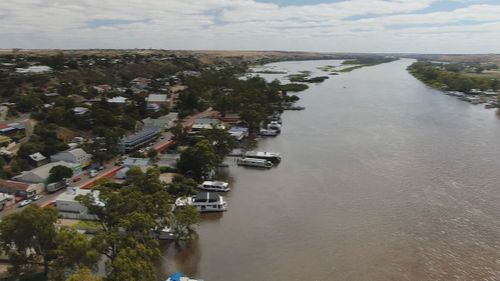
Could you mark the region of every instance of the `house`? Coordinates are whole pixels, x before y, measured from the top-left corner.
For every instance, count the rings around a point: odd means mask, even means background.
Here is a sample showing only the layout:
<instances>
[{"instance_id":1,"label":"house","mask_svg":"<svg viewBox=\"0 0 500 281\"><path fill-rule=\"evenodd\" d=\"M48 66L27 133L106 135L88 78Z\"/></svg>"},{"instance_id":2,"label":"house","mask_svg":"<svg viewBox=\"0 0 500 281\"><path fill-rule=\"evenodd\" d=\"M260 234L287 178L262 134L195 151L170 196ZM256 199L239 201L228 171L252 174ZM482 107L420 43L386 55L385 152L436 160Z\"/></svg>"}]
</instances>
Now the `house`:
<instances>
[{"instance_id":1,"label":"house","mask_svg":"<svg viewBox=\"0 0 500 281\"><path fill-rule=\"evenodd\" d=\"M118 180L126 180L127 178L127 172L132 168L130 167L125 167L121 169L115 174L114 178ZM149 165L147 166L135 166L137 167L144 173L146 173L148 169L149 169L153 166L149 166Z\"/></svg>"},{"instance_id":2,"label":"house","mask_svg":"<svg viewBox=\"0 0 500 281\"><path fill-rule=\"evenodd\" d=\"M148 127L140 131L127 137L122 139L119 144L120 146L120 150L122 153L126 153L134 151L147 144L155 140L161 133L161 129L157 127Z\"/></svg>"},{"instance_id":3,"label":"house","mask_svg":"<svg viewBox=\"0 0 500 281\"><path fill-rule=\"evenodd\" d=\"M88 108L82 107L76 107L72 109L73 113L77 116L82 116L89 112L90 110Z\"/></svg>"},{"instance_id":4,"label":"house","mask_svg":"<svg viewBox=\"0 0 500 281\"><path fill-rule=\"evenodd\" d=\"M146 108L147 108L148 111L159 112L161 108L158 104L147 104Z\"/></svg>"},{"instance_id":5,"label":"house","mask_svg":"<svg viewBox=\"0 0 500 281\"><path fill-rule=\"evenodd\" d=\"M11 195L3 193L0 193L0 211L4 210L5 208L15 204L15 197Z\"/></svg>"},{"instance_id":6,"label":"house","mask_svg":"<svg viewBox=\"0 0 500 281\"><path fill-rule=\"evenodd\" d=\"M63 161L75 164L79 164L83 168L84 168L90 165L92 157L92 155L84 151L84 150L80 148L77 148L73 149L60 152L50 157L51 161L54 162L59 161Z\"/></svg>"},{"instance_id":7,"label":"house","mask_svg":"<svg viewBox=\"0 0 500 281\"><path fill-rule=\"evenodd\" d=\"M1 136L0 134L0 147L7 146L12 142L12 139L6 136Z\"/></svg>"},{"instance_id":8,"label":"house","mask_svg":"<svg viewBox=\"0 0 500 281\"><path fill-rule=\"evenodd\" d=\"M49 163L50 162L48 158L47 158L39 152L32 154L27 157L29 159L27 159L30 163L33 166L38 167Z\"/></svg>"},{"instance_id":9,"label":"house","mask_svg":"<svg viewBox=\"0 0 500 281\"><path fill-rule=\"evenodd\" d=\"M112 89L112 86L107 84L103 84L103 85L94 86L93 88L99 93L103 93L109 91L113 90Z\"/></svg>"},{"instance_id":10,"label":"house","mask_svg":"<svg viewBox=\"0 0 500 281\"><path fill-rule=\"evenodd\" d=\"M192 126L192 131L199 131L205 129L214 129L212 128L221 129L225 129L225 127L221 120L213 118L199 118L197 119L196 119Z\"/></svg>"},{"instance_id":11,"label":"house","mask_svg":"<svg viewBox=\"0 0 500 281\"><path fill-rule=\"evenodd\" d=\"M229 134L237 140L241 140L249 135L249 129L245 127L240 127L234 126L236 127L233 127L229 130L228 131Z\"/></svg>"},{"instance_id":12,"label":"house","mask_svg":"<svg viewBox=\"0 0 500 281\"><path fill-rule=\"evenodd\" d=\"M146 89L150 83L151 81L151 79L144 78L142 77L138 77L134 79L130 82L134 87L141 89Z\"/></svg>"},{"instance_id":13,"label":"house","mask_svg":"<svg viewBox=\"0 0 500 281\"><path fill-rule=\"evenodd\" d=\"M170 100L168 99L168 95L164 94L149 94L147 98L146 99L147 104L168 105L170 104Z\"/></svg>"},{"instance_id":14,"label":"house","mask_svg":"<svg viewBox=\"0 0 500 281\"><path fill-rule=\"evenodd\" d=\"M127 101L128 99L122 96L118 96L116 97L110 98L106 101L109 103L119 104L123 104L127 103Z\"/></svg>"},{"instance_id":15,"label":"house","mask_svg":"<svg viewBox=\"0 0 500 281\"><path fill-rule=\"evenodd\" d=\"M9 124L0 124L0 135L13 135L17 133L18 132L24 132L26 128L27 127L23 124L19 123L11 123Z\"/></svg>"},{"instance_id":16,"label":"house","mask_svg":"<svg viewBox=\"0 0 500 281\"><path fill-rule=\"evenodd\" d=\"M173 112L155 119L149 117L141 121L144 123L144 127L155 127L163 129L168 129L174 126L178 116L178 113Z\"/></svg>"},{"instance_id":17,"label":"house","mask_svg":"<svg viewBox=\"0 0 500 281\"><path fill-rule=\"evenodd\" d=\"M16 181L6 180L0 179L0 192L5 193L24 198L30 198L38 194L41 194L44 190L44 185L39 183L28 183Z\"/></svg>"},{"instance_id":18,"label":"house","mask_svg":"<svg viewBox=\"0 0 500 281\"><path fill-rule=\"evenodd\" d=\"M20 175L13 177L13 179L19 181L27 183L39 183L48 184L48 180L50 173L51 169L56 166L64 166L69 168L73 170L73 174L77 174L81 172L81 166L78 164L70 163L63 161L59 161L57 162L53 162L36 168L31 170L22 172Z\"/></svg>"},{"instance_id":19,"label":"house","mask_svg":"<svg viewBox=\"0 0 500 281\"><path fill-rule=\"evenodd\" d=\"M88 219L92 219L92 216L89 217L88 211L87 207L86 207L76 200L76 196L85 196L90 194L93 196L95 205L104 206L103 202L99 200L99 191L95 190L80 189L75 187L70 187L67 191L59 195L56 200L56 207L61 214L65 217L63 213L71 213L81 215L87 215L86 218Z\"/></svg>"},{"instance_id":20,"label":"house","mask_svg":"<svg viewBox=\"0 0 500 281\"><path fill-rule=\"evenodd\" d=\"M150 159L148 158L143 158L127 157L123 162L123 166L126 167L135 167L133 166L142 167L147 167L151 165Z\"/></svg>"}]
</instances>

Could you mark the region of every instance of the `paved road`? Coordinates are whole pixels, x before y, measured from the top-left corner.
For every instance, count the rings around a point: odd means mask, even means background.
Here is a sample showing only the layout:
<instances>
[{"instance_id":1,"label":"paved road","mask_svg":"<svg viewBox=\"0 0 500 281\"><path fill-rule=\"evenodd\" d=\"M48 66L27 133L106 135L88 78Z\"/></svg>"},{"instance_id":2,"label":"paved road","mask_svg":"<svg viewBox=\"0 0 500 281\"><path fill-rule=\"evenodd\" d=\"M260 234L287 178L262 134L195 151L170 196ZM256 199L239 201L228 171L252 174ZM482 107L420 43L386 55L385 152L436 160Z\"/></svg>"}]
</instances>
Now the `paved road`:
<instances>
[{"instance_id":1,"label":"paved road","mask_svg":"<svg viewBox=\"0 0 500 281\"><path fill-rule=\"evenodd\" d=\"M124 167L115 165L121 157L118 156L104 164L105 169L99 172L97 176L91 179L87 171L82 174L74 177L70 180L70 186L77 186L86 188L90 188L100 178L112 176L115 172ZM172 139L172 134L169 132L164 132L160 138L152 147L160 151L164 150L168 146L173 143ZM65 188L56 192L48 194L44 194L44 197L32 203L41 206L45 206L55 201L60 194L66 191ZM183 122L184 127L191 127L196 119L198 118L210 116L213 112L212 107L202 112L187 118ZM17 203L0 212L0 219L8 215L22 210L24 208L18 208L19 203ZM31 135L34 127L29 120L24 120L27 125L27 135ZM80 180L74 181L77 177ZM30 128L28 133L28 123Z\"/></svg>"}]
</instances>

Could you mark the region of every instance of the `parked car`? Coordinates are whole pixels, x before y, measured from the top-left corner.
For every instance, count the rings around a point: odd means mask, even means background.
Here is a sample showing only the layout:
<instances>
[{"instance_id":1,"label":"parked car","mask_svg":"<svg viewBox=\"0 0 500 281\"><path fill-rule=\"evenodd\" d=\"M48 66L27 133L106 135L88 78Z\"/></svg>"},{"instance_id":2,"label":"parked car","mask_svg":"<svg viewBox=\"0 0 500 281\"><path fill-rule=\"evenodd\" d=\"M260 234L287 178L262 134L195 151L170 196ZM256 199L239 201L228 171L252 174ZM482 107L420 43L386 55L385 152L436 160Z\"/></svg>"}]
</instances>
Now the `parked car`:
<instances>
[{"instance_id":1,"label":"parked car","mask_svg":"<svg viewBox=\"0 0 500 281\"><path fill-rule=\"evenodd\" d=\"M76 178L75 179L74 177L73 182L77 182L81 180L81 178L79 177Z\"/></svg>"},{"instance_id":2,"label":"parked car","mask_svg":"<svg viewBox=\"0 0 500 281\"><path fill-rule=\"evenodd\" d=\"M36 201L44 197L42 196L44 195L40 195L40 194L35 196L30 200L35 201Z\"/></svg>"},{"instance_id":3,"label":"parked car","mask_svg":"<svg viewBox=\"0 0 500 281\"><path fill-rule=\"evenodd\" d=\"M104 166L100 166L96 169L99 171L101 171L105 169L105 167Z\"/></svg>"},{"instance_id":4,"label":"parked car","mask_svg":"<svg viewBox=\"0 0 500 281\"><path fill-rule=\"evenodd\" d=\"M18 206L20 208L24 207L32 203L33 201L31 199L28 199L21 201Z\"/></svg>"},{"instance_id":5,"label":"parked car","mask_svg":"<svg viewBox=\"0 0 500 281\"><path fill-rule=\"evenodd\" d=\"M96 176L97 176L98 172L97 170L93 169L89 171L89 176L92 178Z\"/></svg>"}]
</instances>

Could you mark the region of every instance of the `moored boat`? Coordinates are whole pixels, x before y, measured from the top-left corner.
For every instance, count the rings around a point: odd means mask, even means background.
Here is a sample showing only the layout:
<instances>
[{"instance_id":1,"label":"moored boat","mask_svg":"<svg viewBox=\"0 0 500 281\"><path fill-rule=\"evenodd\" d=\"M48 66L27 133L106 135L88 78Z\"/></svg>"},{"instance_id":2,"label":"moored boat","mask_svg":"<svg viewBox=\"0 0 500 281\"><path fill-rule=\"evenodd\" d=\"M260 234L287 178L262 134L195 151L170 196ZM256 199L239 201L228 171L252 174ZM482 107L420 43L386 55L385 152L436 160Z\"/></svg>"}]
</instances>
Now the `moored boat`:
<instances>
[{"instance_id":1,"label":"moored boat","mask_svg":"<svg viewBox=\"0 0 500 281\"><path fill-rule=\"evenodd\" d=\"M255 158L246 157L244 158L240 158L237 160L237 164L240 166L256 167L261 168L271 168L274 166L272 162L268 160Z\"/></svg>"},{"instance_id":2,"label":"moored boat","mask_svg":"<svg viewBox=\"0 0 500 281\"><path fill-rule=\"evenodd\" d=\"M272 129L261 129L259 132L260 135L263 136L276 136L280 133L276 130Z\"/></svg>"},{"instance_id":3,"label":"moored boat","mask_svg":"<svg viewBox=\"0 0 500 281\"><path fill-rule=\"evenodd\" d=\"M247 151L244 155L244 157L254 158L267 160L272 162L273 164L277 164L281 162L281 157L279 153L269 152L249 151Z\"/></svg>"},{"instance_id":4,"label":"moored boat","mask_svg":"<svg viewBox=\"0 0 500 281\"><path fill-rule=\"evenodd\" d=\"M199 188L199 189L207 191L224 192L230 191L229 185L227 182L217 181L205 181L197 187Z\"/></svg>"},{"instance_id":5,"label":"moored boat","mask_svg":"<svg viewBox=\"0 0 500 281\"><path fill-rule=\"evenodd\" d=\"M196 195L191 197L183 197L177 198L174 205L178 208L189 206L193 206L197 208L201 212L221 212L227 210L227 203L224 199L224 197L215 192L200 192Z\"/></svg>"}]
</instances>

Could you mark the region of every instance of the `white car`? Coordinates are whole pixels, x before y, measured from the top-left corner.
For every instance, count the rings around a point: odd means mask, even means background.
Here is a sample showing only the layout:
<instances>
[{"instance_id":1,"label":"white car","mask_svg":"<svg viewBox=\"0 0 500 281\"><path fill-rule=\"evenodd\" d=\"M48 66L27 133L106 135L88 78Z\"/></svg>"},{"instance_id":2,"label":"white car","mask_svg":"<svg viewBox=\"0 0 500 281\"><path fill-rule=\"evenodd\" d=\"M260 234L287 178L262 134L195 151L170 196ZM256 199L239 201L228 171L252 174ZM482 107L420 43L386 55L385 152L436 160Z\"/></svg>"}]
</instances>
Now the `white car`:
<instances>
[{"instance_id":1,"label":"white car","mask_svg":"<svg viewBox=\"0 0 500 281\"><path fill-rule=\"evenodd\" d=\"M35 201L36 201L44 197L42 196L44 195L37 195L35 196L30 200Z\"/></svg>"},{"instance_id":2,"label":"white car","mask_svg":"<svg viewBox=\"0 0 500 281\"><path fill-rule=\"evenodd\" d=\"M33 201L31 199L27 199L25 200L24 200L20 202L18 207L21 208L26 206L32 203Z\"/></svg>"},{"instance_id":3,"label":"white car","mask_svg":"<svg viewBox=\"0 0 500 281\"><path fill-rule=\"evenodd\" d=\"M98 172L97 170L94 169L90 170L89 175L91 178L92 178L96 176L97 176Z\"/></svg>"}]
</instances>

